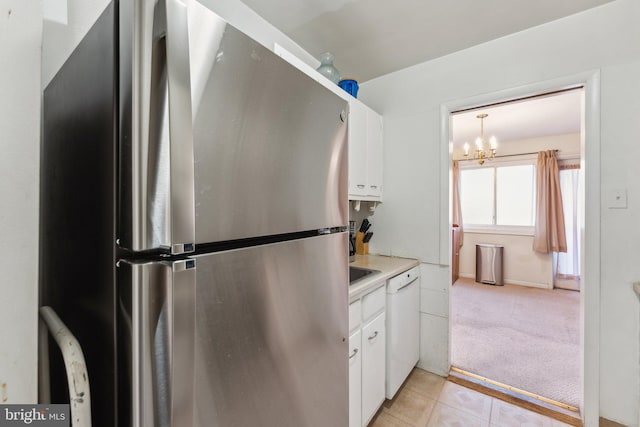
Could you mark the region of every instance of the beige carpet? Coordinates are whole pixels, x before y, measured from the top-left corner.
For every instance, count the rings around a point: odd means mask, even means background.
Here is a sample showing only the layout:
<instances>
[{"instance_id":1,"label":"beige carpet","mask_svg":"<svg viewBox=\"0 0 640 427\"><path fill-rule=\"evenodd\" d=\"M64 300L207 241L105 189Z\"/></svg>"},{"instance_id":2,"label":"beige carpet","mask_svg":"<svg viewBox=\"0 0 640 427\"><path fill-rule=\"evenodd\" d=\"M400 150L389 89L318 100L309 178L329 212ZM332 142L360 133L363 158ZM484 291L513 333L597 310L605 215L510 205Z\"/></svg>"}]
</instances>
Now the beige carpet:
<instances>
[{"instance_id":1,"label":"beige carpet","mask_svg":"<svg viewBox=\"0 0 640 427\"><path fill-rule=\"evenodd\" d=\"M475 283L472 279L459 279L451 289L452 309L452 365L459 368L529 392L577 407L581 402L579 360L580 354L579 339L579 293L574 291L540 289L513 285L495 286Z\"/></svg>"}]
</instances>

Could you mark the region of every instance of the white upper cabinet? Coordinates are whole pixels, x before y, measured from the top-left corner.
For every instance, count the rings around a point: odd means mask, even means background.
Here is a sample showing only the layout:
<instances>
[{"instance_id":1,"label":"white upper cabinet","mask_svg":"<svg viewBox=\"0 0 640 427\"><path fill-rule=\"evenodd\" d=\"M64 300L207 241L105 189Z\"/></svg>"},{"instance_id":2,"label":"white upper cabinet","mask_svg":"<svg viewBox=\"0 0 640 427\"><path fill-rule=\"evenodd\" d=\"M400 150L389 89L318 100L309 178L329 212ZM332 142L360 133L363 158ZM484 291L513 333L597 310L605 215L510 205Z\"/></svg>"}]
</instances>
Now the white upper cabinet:
<instances>
[{"instance_id":1,"label":"white upper cabinet","mask_svg":"<svg viewBox=\"0 0 640 427\"><path fill-rule=\"evenodd\" d=\"M371 196L380 201L382 200L383 159L383 130L382 117L371 109L367 109L367 196Z\"/></svg>"},{"instance_id":2,"label":"white upper cabinet","mask_svg":"<svg viewBox=\"0 0 640 427\"><path fill-rule=\"evenodd\" d=\"M349 103L348 144L349 166L349 198L351 199L366 196L368 191L367 184L367 125L367 107L362 103L355 100Z\"/></svg>"},{"instance_id":3,"label":"white upper cabinet","mask_svg":"<svg viewBox=\"0 0 640 427\"><path fill-rule=\"evenodd\" d=\"M383 151L382 118L379 114L356 99L349 99L350 110L349 121L349 200L382 201L382 179L383 169L382 165Z\"/></svg>"}]
</instances>

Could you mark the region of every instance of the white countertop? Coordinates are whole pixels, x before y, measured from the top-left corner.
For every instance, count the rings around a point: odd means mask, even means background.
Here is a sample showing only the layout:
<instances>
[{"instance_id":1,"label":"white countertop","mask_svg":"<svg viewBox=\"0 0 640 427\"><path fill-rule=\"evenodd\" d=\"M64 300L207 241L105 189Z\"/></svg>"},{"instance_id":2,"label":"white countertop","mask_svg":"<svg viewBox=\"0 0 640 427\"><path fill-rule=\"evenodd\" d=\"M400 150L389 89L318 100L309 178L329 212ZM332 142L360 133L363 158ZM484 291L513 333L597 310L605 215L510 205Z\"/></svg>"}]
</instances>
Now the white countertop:
<instances>
[{"instance_id":1,"label":"white countertop","mask_svg":"<svg viewBox=\"0 0 640 427\"><path fill-rule=\"evenodd\" d=\"M350 266L371 269L380 271L380 273L371 274L349 287L349 297L350 303L368 291L378 286L387 280L407 270L419 265L419 261L415 259L404 258L374 255L356 255L355 261L349 263Z\"/></svg>"}]
</instances>

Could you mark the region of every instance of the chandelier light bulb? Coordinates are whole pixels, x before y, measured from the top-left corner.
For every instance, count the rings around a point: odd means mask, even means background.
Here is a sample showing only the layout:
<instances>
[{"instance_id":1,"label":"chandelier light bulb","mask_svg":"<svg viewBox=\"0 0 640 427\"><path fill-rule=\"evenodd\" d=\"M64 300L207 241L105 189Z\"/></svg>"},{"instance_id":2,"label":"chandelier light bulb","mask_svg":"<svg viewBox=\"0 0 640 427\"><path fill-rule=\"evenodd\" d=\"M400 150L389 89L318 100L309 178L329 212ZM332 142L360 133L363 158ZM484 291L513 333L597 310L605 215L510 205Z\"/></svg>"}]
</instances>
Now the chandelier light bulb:
<instances>
[{"instance_id":1,"label":"chandelier light bulb","mask_svg":"<svg viewBox=\"0 0 640 427\"><path fill-rule=\"evenodd\" d=\"M485 160L489 160L496 157L497 144L497 140L495 136L492 136L489 140L489 148L485 151L484 126L484 119L489 115L485 113L481 113L476 116L480 121L480 136L475 139L475 143L476 147L472 155L469 150L470 146L466 141L463 146L464 150L464 155L467 160L476 160L481 165L485 164Z\"/></svg>"}]
</instances>

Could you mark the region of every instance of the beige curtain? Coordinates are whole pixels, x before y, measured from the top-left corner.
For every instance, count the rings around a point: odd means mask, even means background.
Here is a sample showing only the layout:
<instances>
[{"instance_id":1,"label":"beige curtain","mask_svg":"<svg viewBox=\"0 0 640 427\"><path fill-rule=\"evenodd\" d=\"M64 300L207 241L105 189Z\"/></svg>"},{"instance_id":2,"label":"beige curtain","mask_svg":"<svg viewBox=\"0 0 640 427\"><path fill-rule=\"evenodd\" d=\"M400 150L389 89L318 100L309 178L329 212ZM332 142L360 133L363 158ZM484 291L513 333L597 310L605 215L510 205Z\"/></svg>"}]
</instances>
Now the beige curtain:
<instances>
[{"instance_id":1,"label":"beige curtain","mask_svg":"<svg viewBox=\"0 0 640 427\"><path fill-rule=\"evenodd\" d=\"M536 168L536 181L537 203L536 208L535 231L533 243L533 250L540 253L563 252L567 251L564 216L559 178L559 169L555 150L539 151Z\"/></svg>"},{"instance_id":2,"label":"beige curtain","mask_svg":"<svg viewBox=\"0 0 640 427\"><path fill-rule=\"evenodd\" d=\"M460 198L460 185L459 162L456 160L453 161L452 176L452 224L459 226L459 247L463 246L463 225L462 214Z\"/></svg>"}]
</instances>

